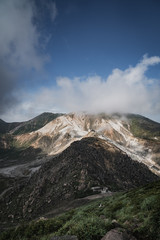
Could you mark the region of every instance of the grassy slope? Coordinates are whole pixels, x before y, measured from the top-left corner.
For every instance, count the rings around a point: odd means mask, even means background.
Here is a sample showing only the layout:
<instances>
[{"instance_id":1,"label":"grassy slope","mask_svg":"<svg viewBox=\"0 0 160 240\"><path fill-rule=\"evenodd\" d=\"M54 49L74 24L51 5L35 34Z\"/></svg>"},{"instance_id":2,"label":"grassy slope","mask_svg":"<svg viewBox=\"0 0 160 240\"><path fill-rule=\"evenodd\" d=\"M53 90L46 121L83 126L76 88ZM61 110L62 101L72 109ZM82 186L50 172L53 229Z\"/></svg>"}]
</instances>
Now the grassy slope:
<instances>
[{"instance_id":1,"label":"grassy slope","mask_svg":"<svg viewBox=\"0 0 160 240\"><path fill-rule=\"evenodd\" d=\"M31 223L22 225L13 230L9 230L0 235L0 240L39 240L48 240L52 234L59 235L76 235L79 240L100 240L106 233L106 232L115 227L115 223L111 221L117 220L117 225L127 229L131 233L140 240L159 240L160 238L160 190L160 181L159 181L140 188L123 193L115 194L114 196L95 201L90 204L70 211L52 219L31 222Z\"/></svg>"},{"instance_id":2,"label":"grassy slope","mask_svg":"<svg viewBox=\"0 0 160 240\"><path fill-rule=\"evenodd\" d=\"M128 114L127 117L129 119L130 123L130 129L134 136L139 138L148 139L154 139L154 137L157 137L160 141L160 123L155 122L149 119L139 115L132 114Z\"/></svg>"}]
</instances>

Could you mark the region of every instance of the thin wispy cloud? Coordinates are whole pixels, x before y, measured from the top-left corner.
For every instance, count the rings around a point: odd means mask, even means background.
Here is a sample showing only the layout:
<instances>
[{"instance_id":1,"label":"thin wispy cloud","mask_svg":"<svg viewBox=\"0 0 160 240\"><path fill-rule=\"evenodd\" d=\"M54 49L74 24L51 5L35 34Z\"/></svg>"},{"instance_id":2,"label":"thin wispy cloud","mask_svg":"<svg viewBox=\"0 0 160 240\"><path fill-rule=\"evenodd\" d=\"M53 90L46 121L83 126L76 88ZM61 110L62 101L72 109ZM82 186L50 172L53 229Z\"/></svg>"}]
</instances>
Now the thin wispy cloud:
<instances>
[{"instance_id":1,"label":"thin wispy cloud","mask_svg":"<svg viewBox=\"0 0 160 240\"><path fill-rule=\"evenodd\" d=\"M33 96L27 97L26 95L26 99L30 99L30 101L23 101L23 105L18 107L20 112L24 107L30 118L33 112L37 114L46 111L60 111L64 112L81 111L85 111L93 113L103 112L110 113L116 112L129 113L137 113L145 115L155 115L160 113L160 89L158 80L149 78L147 77L146 72L149 67L160 63L160 57L148 57L145 55L141 61L135 66L129 66L126 70L121 70L117 68L113 70L111 74L105 79L97 75L84 78L76 77L72 79L65 77L59 77L57 80L57 86L50 88L43 88Z\"/></svg>"},{"instance_id":2,"label":"thin wispy cloud","mask_svg":"<svg viewBox=\"0 0 160 240\"><path fill-rule=\"evenodd\" d=\"M56 18L58 14L58 10L56 6L56 3L55 2L51 2L49 6L51 19L52 21L53 22Z\"/></svg>"}]
</instances>

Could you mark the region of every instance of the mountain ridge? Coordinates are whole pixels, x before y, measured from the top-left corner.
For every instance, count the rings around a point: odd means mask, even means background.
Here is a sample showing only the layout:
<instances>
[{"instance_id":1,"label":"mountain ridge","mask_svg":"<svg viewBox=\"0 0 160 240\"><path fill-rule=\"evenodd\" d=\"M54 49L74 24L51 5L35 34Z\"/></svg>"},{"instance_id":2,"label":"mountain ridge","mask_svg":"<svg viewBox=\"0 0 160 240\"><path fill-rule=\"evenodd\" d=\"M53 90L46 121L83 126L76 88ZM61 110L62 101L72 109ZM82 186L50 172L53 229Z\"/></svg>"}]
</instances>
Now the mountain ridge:
<instances>
[{"instance_id":1,"label":"mountain ridge","mask_svg":"<svg viewBox=\"0 0 160 240\"><path fill-rule=\"evenodd\" d=\"M145 163L155 174L160 174L160 147L158 147L160 143L160 124L156 123L156 127L152 126L152 129L156 129L156 131L151 131L149 127L149 135L137 137L131 132L133 118L137 118L137 115L130 115L128 120L125 115L108 115L104 114L92 115L81 113L72 113L59 116L60 115L54 114L50 116L54 118L50 121L45 113L48 123L44 124L45 120L42 127L34 131L14 134L17 130L13 130L13 134L10 133L6 136L0 136L0 144L1 148L0 151L3 158L6 158L8 149L12 150L10 155L13 155L12 152L19 156L17 159L23 157L30 152L30 149L37 151L36 149L40 149L40 156L35 156L33 160L37 161L36 159L42 158L41 154L49 157L60 153L68 147L69 147L72 142L76 141L88 136L93 137L95 136L104 139L118 147L135 160ZM142 122L145 120L146 126L148 119L138 116ZM145 129L140 128L143 133ZM40 126L39 122L35 127ZM152 121L149 120L149 126ZM137 122L135 126L139 126ZM27 130L24 128L22 132ZM34 130L31 127L30 130ZM38 115L37 119L39 119ZM2 153L6 152L6 154ZM7 173L8 169L6 169Z\"/></svg>"}]
</instances>

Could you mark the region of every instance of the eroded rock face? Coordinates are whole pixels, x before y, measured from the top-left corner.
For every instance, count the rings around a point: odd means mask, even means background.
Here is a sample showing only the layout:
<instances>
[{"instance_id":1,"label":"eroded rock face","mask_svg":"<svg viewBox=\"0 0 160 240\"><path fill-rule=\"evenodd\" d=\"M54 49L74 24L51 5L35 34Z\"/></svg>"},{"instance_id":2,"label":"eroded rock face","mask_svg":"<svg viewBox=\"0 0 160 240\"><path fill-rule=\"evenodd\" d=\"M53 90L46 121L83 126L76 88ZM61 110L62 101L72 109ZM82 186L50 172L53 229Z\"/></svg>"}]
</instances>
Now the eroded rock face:
<instances>
[{"instance_id":1,"label":"eroded rock face","mask_svg":"<svg viewBox=\"0 0 160 240\"><path fill-rule=\"evenodd\" d=\"M126 230L119 228L115 228L117 229L113 229L108 232L101 240L136 240L136 238L126 232Z\"/></svg>"}]
</instances>

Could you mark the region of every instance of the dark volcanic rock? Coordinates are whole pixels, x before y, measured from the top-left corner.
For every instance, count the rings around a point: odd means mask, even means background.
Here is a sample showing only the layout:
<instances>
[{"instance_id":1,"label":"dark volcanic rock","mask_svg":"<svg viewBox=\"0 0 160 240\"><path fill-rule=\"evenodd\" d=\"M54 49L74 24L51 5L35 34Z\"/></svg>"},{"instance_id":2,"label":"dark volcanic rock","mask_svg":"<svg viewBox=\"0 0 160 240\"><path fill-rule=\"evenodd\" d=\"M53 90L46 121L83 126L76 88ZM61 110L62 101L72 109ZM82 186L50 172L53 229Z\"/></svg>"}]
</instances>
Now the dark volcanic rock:
<instances>
[{"instance_id":1,"label":"dark volcanic rock","mask_svg":"<svg viewBox=\"0 0 160 240\"><path fill-rule=\"evenodd\" d=\"M126 230L122 229L118 228L120 229L116 228L118 229L113 229L108 232L101 240L136 240L136 238L126 232Z\"/></svg>"},{"instance_id":2,"label":"dark volcanic rock","mask_svg":"<svg viewBox=\"0 0 160 240\"><path fill-rule=\"evenodd\" d=\"M144 164L134 161L125 153L110 143L103 140L91 137L93 138L85 138L80 141L75 142L59 155L43 165L39 171L32 175L29 181L23 186L19 186L6 194L5 198L1 201L1 216L3 216L3 220L8 219L8 215L13 215L12 221L19 221L19 219L32 219L42 215L43 214L49 212L59 206L59 204L77 198L92 194L91 186L106 186L110 191L125 190L135 187L140 186L159 179L159 178L150 171Z\"/></svg>"}]
</instances>

